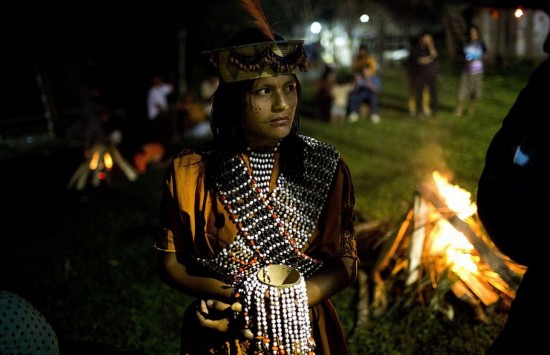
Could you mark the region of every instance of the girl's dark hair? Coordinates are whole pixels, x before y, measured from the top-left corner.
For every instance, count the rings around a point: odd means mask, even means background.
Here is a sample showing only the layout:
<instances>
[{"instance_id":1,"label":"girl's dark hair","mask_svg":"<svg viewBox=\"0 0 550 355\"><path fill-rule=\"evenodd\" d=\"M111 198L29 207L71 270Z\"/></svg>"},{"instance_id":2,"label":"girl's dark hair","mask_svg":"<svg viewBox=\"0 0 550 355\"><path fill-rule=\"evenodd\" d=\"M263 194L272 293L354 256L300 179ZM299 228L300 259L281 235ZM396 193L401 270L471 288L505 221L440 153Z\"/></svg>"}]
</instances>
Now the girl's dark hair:
<instances>
[{"instance_id":1,"label":"girl's dark hair","mask_svg":"<svg viewBox=\"0 0 550 355\"><path fill-rule=\"evenodd\" d=\"M245 130L243 125L245 105L250 104L247 98L256 79L226 83L221 81L211 100L212 104L210 125L213 136L212 149L209 150L208 159L206 159L207 177L213 178L218 176L223 165L222 162L241 152L246 146ZM224 46L232 46L271 41L262 32L254 28L249 28L238 33ZM285 140L285 145L294 146L290 141L296 141L297 133L299 126L299 114L298 110L301 99L301 84L296 76L297 107L290 135ZM280 36L276 35L276 40L285 40Z\"/></svg>"}]
</instances>

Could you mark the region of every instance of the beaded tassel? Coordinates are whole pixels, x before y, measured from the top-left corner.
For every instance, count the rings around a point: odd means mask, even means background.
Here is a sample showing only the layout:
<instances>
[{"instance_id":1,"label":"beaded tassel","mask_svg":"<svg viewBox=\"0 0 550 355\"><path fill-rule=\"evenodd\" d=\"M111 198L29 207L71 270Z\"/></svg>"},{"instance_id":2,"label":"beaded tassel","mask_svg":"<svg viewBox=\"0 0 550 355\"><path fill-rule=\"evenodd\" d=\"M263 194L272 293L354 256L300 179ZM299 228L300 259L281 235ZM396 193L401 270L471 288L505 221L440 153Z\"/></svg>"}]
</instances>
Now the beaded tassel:
<instances>
[{"instance_id":1,"label":"beaded tassel","mask_svg":"<svg viewBox=\"0 0 550 355\"><path fill-rule=\"evenodd\" d=\"M314 354L315 344L312 337L312 330L310 322L305 281L302 276L294 285L287 287L271 286L259 281L257 277L253 276L244 281L242 290L245 295L248 311L257 316L249 322L249 327L255 335L254 348L254 354Z\"/></svg>"}]
</instances>

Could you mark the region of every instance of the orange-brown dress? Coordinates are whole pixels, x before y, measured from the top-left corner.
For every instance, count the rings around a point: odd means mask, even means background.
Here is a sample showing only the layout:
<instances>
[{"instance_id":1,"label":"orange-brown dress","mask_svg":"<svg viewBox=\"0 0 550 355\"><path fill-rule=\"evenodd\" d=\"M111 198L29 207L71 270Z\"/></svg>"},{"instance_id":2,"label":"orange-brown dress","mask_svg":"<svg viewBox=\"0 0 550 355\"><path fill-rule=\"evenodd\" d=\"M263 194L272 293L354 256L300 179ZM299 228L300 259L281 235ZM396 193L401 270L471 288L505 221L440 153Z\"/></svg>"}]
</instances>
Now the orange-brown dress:
<instances>
[{"instance_id":1,"label":"orange-brown dress","mask_svg":"<svg viewBox=\"0 0 550 355\"><path fill-rule=\"evenodd\" d=\"M202 155L195 151L186 151L174 160L166 175L160 217L163 230L155 245L159 250L184 254L190 253L203 258L214 258L223 249L231 244L238 232L238 227L232 220L216 192L207 189L205 183L205 167ZM357 259L354 229L354 191L348 167L338 154L331 180L328 184L326 198L319 216L316 228L301 250L310 257L320 260L327 260L334 257L348 257ZM182 326L182 340L181 349L183 354L210 354L214 353L227 354L247 353L249 342L235 334L221 333L203 328L198 325L194 311L197 304L192 304L187 309ZM316 343L315 354L334 354L338 355L347 353L346 340L334 307L328 300L309 309L313 335ZM270 183L270 192L275 188L279 174L280 153L277 151ZM250 169L250 159L243 154L243 160Z\"/></svg>"}]
</instances>

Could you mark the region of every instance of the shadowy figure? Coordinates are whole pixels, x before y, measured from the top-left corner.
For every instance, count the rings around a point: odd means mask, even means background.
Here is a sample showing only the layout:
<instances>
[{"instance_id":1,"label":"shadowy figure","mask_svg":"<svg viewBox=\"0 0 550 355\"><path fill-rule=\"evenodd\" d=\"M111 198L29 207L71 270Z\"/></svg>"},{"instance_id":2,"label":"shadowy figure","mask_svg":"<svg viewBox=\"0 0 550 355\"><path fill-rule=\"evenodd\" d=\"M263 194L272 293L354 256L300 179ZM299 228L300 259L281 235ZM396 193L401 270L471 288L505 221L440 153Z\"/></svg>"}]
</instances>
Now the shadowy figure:
<instances>
[{"instance_id":1,"label":"shadowy figure","mask_svg":"<svg viewBox=\"0 0 550 355\"><path fill-rule=\"evenodd\" d=\"M493 138L487 151L485 165L478 184L477 202L479 216L490 237L500 250L517 262L528 266L511 306L505 326L488 351L489 354L530 353L538 353L547 347L547 339L543 336L540 323L545 321L550 315L546 304L547 256L546 242L548 231L547 221L550 215L550 173L548 168L550 164L550 142L547 137L550 127L548 100L548 88L550 80L550 58L547 58L533 73L503 121L501 127ZM550 53L550 32L544 46L545 52ZM545 8L547 14L550 8Z\"/></svg>"},{"instance_id":2,"label":"shadowy figure","mask_svg":"<svg viewBox=\"0 0 550 355\"><path fill-rule=\"evenodd\" d=\"M438 82L438 53L434 43L432 34L428 31L424 31L419 37L417 44L412 50L410 60L411 69L416 73L412 76L415 101L416 113L417 117L421 118L425 117L429 117L438 113L439 105L437 80ZM429 94L429 111L426 111L423 104L423 92L426 87Z\"/></svg>"}]
</instances>

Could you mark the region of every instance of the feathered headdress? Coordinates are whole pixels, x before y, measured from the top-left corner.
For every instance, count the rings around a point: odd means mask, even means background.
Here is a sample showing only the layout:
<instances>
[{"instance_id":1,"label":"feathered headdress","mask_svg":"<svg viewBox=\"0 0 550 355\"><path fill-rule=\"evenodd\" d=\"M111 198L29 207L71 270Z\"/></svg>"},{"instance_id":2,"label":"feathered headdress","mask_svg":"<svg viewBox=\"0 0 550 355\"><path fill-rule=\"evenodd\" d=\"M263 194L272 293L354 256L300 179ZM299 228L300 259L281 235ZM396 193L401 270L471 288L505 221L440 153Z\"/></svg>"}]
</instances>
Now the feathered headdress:
<instances>
[{"instance_id":1,"label":"feathered headdress","mask_svg":"<svg viewBox=\"0 0 550 355\"><path fill-rule=\"evenodd\" d=\"M274 41L275 39L274 34L262 8L259 0L241 0L241 4L248 13L252 16L253 20L253 25L259 29L269 38Z\"/></svg>"},{"instance_id":2,"label":"feathered headdress","mask_svg":"<svg viewBox=\"0 0 550 355\"><path fill-rule=\"evenodd\" d=\"M293 73L296 68L302 71L307 71L307 57L303 46L304 40L277 40L278 36L273 32L261 7L259 0L240 0L241 5L252 18L252 29L246 29L250 32L254 32L256 37L261 33L265 40L253 43L245 42L210 51L203 52L209 65L218 75L223 82L232 82ZM241 31L241 35L246 32Z\"/></svg>"}]
</instances>

